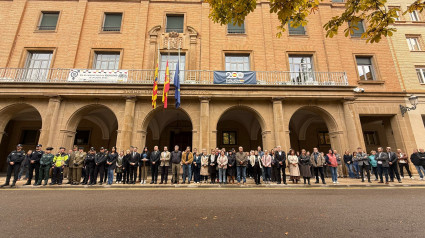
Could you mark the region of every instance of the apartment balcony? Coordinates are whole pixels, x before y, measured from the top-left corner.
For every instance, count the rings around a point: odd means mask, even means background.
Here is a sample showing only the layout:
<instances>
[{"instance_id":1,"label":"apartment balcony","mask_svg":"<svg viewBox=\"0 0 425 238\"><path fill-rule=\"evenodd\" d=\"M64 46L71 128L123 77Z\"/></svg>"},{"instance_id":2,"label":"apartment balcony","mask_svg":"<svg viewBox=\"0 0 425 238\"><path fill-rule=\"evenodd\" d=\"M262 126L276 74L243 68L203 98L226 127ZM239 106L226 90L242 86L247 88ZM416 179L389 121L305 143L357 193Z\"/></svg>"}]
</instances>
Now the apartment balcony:
<instances>
[{"instance_id":1,"label":"apartment balcony","mask_svg":"<svg viewBox=\"0 0 425 238\"><path fill-rule=\"evenodd\" d=\"M42 83L75 84L121 84L144 85L152 85L155 77L155 69L145 70L101 70L79 69L64 69L56 68L46 69L24 68L0 68L0 83ZM254 85L306 86L348 86L348 80L345 72L299 72L277 71L253 71L255 76ZM214 71L210 70L182 70L180 73L180 83L184 85L214 85ZM243 79L244 70L234 72L225 72L229 77L242 75ZM164 83L165 73L162 69L159 73L159 84ZM173 84L174 78L174 71L170 71L170 83ZM246 85L242 83L236 83L240 85Z\"/></svg>"}]
</instances>

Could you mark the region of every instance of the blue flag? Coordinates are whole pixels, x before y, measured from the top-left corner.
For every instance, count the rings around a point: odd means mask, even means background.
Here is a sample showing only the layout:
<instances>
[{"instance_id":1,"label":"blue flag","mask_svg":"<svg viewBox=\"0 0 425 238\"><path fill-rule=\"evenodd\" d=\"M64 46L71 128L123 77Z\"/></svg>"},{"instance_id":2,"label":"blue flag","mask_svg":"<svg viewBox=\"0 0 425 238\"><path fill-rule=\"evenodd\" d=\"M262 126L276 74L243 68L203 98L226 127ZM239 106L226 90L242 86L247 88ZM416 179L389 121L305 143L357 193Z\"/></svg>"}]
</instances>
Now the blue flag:
<instances>
[{"instance_id":1,"label":"blue flag","mask_svg":"<svg viewBox=\"0 0 425 238\"><path fill-rule=\"evenodd\" d=\"M174 76L175 95L175 107L178 108L180 107L180 87L179 70L179 62L178 60Z\"/></svg>"}]
</instances>

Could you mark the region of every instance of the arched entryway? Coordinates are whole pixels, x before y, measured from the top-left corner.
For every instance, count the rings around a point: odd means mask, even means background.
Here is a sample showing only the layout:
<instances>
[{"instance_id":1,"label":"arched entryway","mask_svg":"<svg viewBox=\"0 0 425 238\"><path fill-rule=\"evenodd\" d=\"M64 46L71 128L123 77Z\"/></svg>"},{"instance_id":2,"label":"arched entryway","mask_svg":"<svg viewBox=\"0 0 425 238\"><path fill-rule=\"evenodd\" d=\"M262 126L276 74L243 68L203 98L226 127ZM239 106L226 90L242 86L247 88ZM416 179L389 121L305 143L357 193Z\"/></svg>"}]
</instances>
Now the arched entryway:
<instances>
[{"instance_id":1,"label":"arched entryway","mask_svg":"<svg viewBox=\"0 0 425 238\"><path fill-rule=\"evenodd\" d=\"M68 149L73 145L83 146L85 150L89 150L90 147L94 147L97 149L100 147L110 148L116 145L118 125L117 117L111 109L103 105L96 104L83 107L76 111L71 117L68 122L68 131L70 131L71 136L68 142Z\"/></svg>"},{"instance_id":2,"label":"arched entryway","mask_svg":"<svg viewBox=\"0 0 425 238\"><path fill-rule=\"evenodd\" d=\"M301 149L305 149L308 151L312 151L314 147L318 147L319 151L327 153L328 150L336 145L335 136L331 136L338 130L336 124L332 116L326 111L318 107L302 107L295 112L290 119L289 128L291 148L297 151L301 151Z\"/></svg>"},{"instance_id":3,"label":"arched entryway","mask_svg":"<svg viewBox=\"0 0 425 238\"><path fill-rule=\"evenodd\" d=\"M149 113L143 124L146 134L145 146L147 146L151 151L155 145L159 146L160 150L162 150L164 146L168 146L169 150L173 149L175 145L179 145L181 151L188 146L192 147L193 133L192 121L188 114L182 109L178 109L170 108L164 109L163 107L159 107Z\"/></svg>"},{"instance_id":4,"label":"arched entryway","mask_svg":"<svg viewBox=\"0 0 425 238\"><path fill-rule=\"evenodd\" d=\"M262 133L264 125L264 121L259 115L256 111L248 107L241 106L237 106L228 109L223 113L218 121L217 126L217 147L222 148L226 148L227 151L233 148L237 149L237 147L242 146L245 151L255 149L259 146L263 147Z\"/></svg>"},{"instance_id":5,"label":"arched entryway","mask_svg":"<svg viewBox=\"0 0 425 238\"><path fill-rule=\"evenodd\" d=\"M9 153L14 150L17 144L23 144L23 148L26 152L30 149L34 149L38 142L42 125L42 119L38 110L34 107L28 104L16 104L9 106L0 111L0 133L2 133L0 148L0 171L4 172L7 168L6 158Z\"/></svg>"}]
</instances>

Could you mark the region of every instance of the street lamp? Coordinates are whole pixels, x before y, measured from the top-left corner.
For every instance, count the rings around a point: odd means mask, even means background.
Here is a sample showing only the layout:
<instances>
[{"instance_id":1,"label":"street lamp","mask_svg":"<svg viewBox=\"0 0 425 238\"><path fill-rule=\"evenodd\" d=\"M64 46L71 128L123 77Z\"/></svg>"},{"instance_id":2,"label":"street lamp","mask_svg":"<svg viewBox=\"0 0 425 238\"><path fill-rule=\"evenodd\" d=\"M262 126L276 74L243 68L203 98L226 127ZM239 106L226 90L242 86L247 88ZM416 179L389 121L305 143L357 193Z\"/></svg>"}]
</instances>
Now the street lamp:
<instances>
[{"instance_id":1,"label":"street lamp","mask_svg":"<svg viewBox=\"0 0 425 238\"><path fill-rule=\"evenodd\" d=\"M409 97L409 101L412 106L413 107L408 107L401 105L400 106L401 113L403 117L405 113L411 110L415 110L418 103L418 97L414 95L412 95Z\"/></svg>"}]
</instances>

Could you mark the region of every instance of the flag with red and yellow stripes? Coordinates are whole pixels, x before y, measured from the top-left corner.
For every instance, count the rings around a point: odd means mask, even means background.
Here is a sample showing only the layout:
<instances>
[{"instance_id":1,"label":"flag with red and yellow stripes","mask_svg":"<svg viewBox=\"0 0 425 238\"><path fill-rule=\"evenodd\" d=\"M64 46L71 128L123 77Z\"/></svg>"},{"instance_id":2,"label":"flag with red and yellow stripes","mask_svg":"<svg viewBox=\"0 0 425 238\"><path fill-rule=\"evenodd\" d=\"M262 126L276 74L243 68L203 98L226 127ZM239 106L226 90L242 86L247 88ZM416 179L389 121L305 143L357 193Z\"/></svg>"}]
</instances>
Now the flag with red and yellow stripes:
<instances>
[{"instance_id":1,"label":"flag with red and yellow stripes","mask_svg":"<svg viewBox=\"0 0 425 238\"><path fill-rule=\"evenodd\" d=\"M164 86L163 92L162 101L164 104L164 108L167 108L167 99L168 93L170 86L169 69L168 61L167 59L165 75Z\"/></svg>"},{"instance_id":2,"label":"flag with red and yellow stripes","mask_svg":"<svg viewBox=\"0 0 425 238\"><path fill-rule=\"evenodd\" d=\"M159 72L158 74L159 68L159 61L158 59L155 71L154 80L152 96L152 108L154 109L156 108L156 104L158 88L158 78Z\"/></svg>"}]
</instances>

